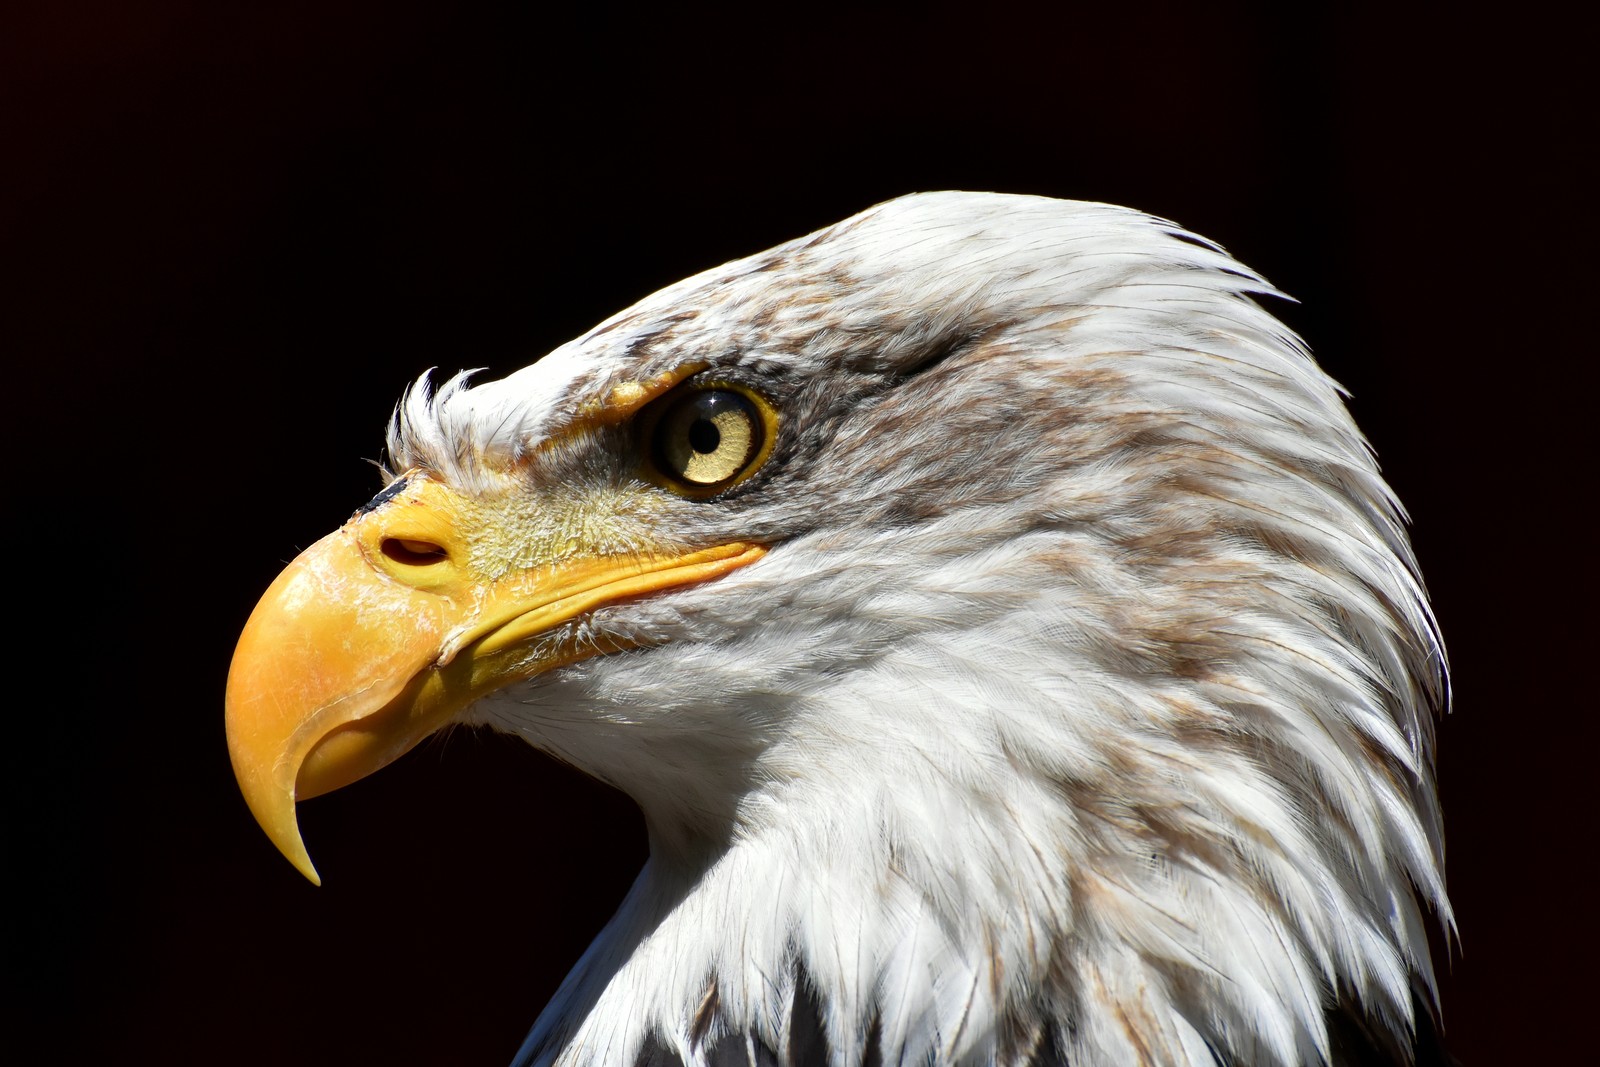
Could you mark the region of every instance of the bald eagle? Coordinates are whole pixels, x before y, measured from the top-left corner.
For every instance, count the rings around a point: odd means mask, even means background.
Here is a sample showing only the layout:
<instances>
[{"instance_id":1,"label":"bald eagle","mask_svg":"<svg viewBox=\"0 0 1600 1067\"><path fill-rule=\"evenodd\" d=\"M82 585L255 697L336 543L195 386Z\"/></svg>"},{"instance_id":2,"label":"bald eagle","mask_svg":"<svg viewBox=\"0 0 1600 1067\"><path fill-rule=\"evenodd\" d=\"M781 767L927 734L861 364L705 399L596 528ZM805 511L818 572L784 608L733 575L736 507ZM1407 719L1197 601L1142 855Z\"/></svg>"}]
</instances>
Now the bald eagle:
<instances>
[{"instance_id":1,"label":"bald eagle","mask_svg":"<svg viewBox=\"0 0 1600 1067\"><path fill-rule=\"evenodd\" d=\"M911 195L662 290L503 381L412 385L387 430L387 487L276 579L243 630L227 684L228 743L242 794L273 843L314 882L294 805L375 771L448 723L505 730L631 795L645 814L651 857L625 900L536 1021L515 1062L540 1067L974 1065L1277 1065L1412 1062L1436 1004L1425 911L1451 929L1433 765L1433 719L1446 697L1446 659L1395 500L1333 382L1256 299L1276 291L1214 244L1161 219L1116 206L987 193Z\"/></svg>"}]
</instances>

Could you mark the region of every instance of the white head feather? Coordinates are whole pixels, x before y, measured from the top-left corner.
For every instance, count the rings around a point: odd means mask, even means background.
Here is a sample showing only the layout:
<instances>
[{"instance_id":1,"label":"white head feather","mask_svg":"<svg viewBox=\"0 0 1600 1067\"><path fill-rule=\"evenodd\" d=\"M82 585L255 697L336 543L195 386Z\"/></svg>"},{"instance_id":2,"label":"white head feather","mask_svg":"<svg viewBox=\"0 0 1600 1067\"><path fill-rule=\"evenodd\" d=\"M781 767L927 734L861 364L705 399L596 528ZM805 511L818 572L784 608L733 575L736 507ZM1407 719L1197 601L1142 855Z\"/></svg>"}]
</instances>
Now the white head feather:
<instances>
[{"instance_id":1,"label":"white head feather","mask_svg":"<svg viewBox=\"0 0 1600 1067\"><path fill-rule=\"evenodd\" d=\"M629 476L616 438L595 432L543 449L611 387L696 362L774 398L784 426L768 467L732 493L706 501L668 500L607 527L612 536L691 546L731 537L769 544L767 557L714 583L601 610L579 625L647 647L558 670L481 702L471 720L509 731L631 793L647 815L653 856L621 909L541 1016L518 1062L562 1064L802 1062L801 1043L825 1041L832 1063L1302 1064L1334 1060L1327 1013L1350 1005L1404 1045L1413 1020L1412 984L1433 985L1420 898L1449 921L1432 765L1432 715L1444 699L1444 657L1393 498L1332 383L1296 338L1251 299L1275 290L1216 246L1156 218L1112 206L948 192L910 197L667 288L502 382L413 389L390 430L391 460L485 493L576 491L592 512Z\"/></svg>"}]
</instances>

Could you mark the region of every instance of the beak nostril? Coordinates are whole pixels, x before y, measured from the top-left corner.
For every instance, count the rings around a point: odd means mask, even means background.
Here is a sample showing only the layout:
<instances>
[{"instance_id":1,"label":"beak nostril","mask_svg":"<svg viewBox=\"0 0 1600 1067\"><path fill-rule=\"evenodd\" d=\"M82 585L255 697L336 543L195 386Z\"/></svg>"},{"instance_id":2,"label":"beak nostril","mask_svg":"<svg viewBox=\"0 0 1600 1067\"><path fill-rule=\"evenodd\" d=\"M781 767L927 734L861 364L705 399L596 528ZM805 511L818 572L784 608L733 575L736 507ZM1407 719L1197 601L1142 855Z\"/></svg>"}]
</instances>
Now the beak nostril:
<instances>
[{"instance_id":1,"label":"beak nostril","mask_svg":"<svg viewBox=\"0 0 1600 1067\"><path fill-rule=\"evenodd\" d=\"M394 562L411 566L427 566L446 560L448 554L445 548L432 542L402 538L384 538L380 547L383 554Z\"/></svg>"}]
</instances>

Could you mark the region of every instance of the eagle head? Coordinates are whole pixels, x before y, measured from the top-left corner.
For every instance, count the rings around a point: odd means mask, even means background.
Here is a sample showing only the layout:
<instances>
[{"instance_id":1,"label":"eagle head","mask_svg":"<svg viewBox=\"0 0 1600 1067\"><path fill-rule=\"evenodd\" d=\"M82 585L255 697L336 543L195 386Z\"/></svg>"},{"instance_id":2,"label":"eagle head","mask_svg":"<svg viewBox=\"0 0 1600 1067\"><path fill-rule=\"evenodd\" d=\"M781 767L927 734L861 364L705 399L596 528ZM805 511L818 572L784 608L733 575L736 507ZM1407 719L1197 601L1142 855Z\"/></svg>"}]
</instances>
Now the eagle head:
<instances>
[{"instance_id":1,"label":"eagle head","mask_svg":"<svg viewBox=\"0 0 1600 1067\"><path fill-rule=\"evenodd\" d=\"M1445 692L1444 655L1392 495L1331 382L1297 338L1254 301L1275 290L1216 246L1165 221L1119 207L1015 196L942 192L908 197L662 290L501 382L414 384L389 425L387 487L277 578L244 628L227 686L229 748L245 799L273 842L314 881L294 804L372 773L448 723L505 730L633 796L646 817L652 856L626 900L534 1025L519 1064L1296 1064L1341 1062L1354 1042L1404 1059L1433 999L1423 907L1447 916L1431 725Z\"/></svg>"}]
</instances>

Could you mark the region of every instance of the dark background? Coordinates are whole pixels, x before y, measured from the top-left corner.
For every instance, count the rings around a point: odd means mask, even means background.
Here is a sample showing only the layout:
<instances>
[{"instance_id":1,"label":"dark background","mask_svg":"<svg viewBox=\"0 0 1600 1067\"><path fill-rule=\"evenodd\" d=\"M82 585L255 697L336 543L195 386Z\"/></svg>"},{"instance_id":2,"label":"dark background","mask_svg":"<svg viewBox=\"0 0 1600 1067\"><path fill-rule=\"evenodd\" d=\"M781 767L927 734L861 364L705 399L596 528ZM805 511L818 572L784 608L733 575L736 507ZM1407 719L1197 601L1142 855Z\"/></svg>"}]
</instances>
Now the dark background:
<instances>
[{"instance_id":1,"label":"dark background","mask_svg":"<svg viewBox=\"0 0 1600 1067\"><path fill-rule=\"evenodd\" d=\"M1578 170L1593 141L1594 104L1576 30L1521 4L1474 22L1455 9L1305 17L1234 5L881 6L833 17L803 6L625 14L597 4L540 16L525 4L291 3L253 12L195 0L8 8L0 145L0 211L13 682L7 884L13 893L5 956L32 1062L502 1064L643 861L643 829L630 804L510 740L462 733L429 744L374 778L302 808L302 828L326 885L314 890L268 845L237 795L224 746L221 697L234 636L275 571L374 493L382 429L398 392L426 367L514 369L659 286L913 190L965 187L1108 200L1166 215L1220 241L1301 301L1276 307L1341 382L1415 522L1415 540L1453 658L1456 708L1441 729L1441 775L1460 948L1441 961L1448 1042L1467 1065L1561 1061L1593 990L1593 526L1577 514L1594 489L1592 174Z\"/></svg>"}]
</instances>

